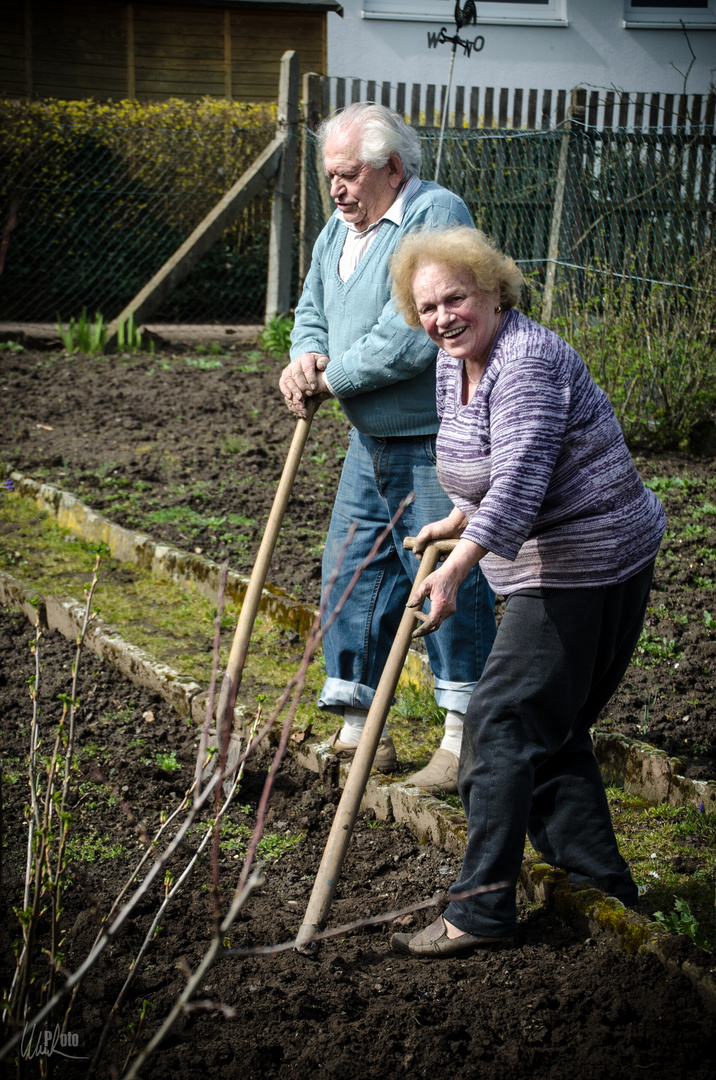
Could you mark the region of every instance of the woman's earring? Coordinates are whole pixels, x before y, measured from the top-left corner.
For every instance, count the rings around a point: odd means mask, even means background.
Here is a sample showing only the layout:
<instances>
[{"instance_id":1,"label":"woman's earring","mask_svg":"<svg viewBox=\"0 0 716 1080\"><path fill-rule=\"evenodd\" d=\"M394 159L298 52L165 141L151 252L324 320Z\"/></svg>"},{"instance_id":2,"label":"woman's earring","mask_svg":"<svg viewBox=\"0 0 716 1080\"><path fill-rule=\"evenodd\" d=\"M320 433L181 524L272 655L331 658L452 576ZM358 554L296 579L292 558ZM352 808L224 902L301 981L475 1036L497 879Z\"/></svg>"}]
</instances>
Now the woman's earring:
<instances>
[{"instance_id":1,"label":"woman's earring","mask_svg":"<svg viewBox=\"0 0 716 1080\"><path fill-rule=\"evenodd\" d=\"M495 311L495 313L501 313L502 311L502 305L500 304L494 309Z\"/></svg>"}]
</instances>

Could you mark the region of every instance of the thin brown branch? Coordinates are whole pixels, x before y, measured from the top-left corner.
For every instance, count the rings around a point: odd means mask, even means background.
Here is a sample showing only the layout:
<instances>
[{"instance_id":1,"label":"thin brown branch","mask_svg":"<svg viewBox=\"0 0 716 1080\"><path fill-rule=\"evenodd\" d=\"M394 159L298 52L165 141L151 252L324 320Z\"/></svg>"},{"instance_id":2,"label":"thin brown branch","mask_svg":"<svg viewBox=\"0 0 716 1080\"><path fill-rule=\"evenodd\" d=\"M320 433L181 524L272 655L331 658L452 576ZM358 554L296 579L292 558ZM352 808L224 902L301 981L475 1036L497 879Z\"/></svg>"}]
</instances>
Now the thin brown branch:
<instances>
[{"instance_id":1,"label":"thin brown branch","mask_svg":"<svg viewBox=\"0 0 716 1080\"><path fill-rule=\"evenodd\" d=\"M494 884L482 886L455 895L438 894L429 900L419 902L391 912L357 920L332 929L320 932L302 941L300 945L328 940L359 930L392 922L421 910L444 905L447 900L463 901L472 897L501 890L515 884L508 881L501 881ZM222 955L251 956L269 956L295 949L299 942L294 939L274 946L251 947L231 949L226 949Z\"/></svg>"}]
</instances>

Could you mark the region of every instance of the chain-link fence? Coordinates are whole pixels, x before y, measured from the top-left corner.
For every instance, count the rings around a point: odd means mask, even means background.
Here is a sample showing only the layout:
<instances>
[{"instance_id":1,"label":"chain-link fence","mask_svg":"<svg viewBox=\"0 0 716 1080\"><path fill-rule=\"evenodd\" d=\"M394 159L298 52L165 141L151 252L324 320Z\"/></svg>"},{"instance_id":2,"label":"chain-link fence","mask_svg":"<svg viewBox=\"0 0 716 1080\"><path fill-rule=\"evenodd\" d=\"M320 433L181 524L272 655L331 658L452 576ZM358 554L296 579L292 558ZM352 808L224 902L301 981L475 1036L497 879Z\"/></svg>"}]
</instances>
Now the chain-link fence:
<instances>
[{"instance_id":1,"label":"chain-link fence","mask_svg":"<svg viewBox=\"0 0 716 1080\"><path fill-rule=\"evenodd\" d=\"M174 103L174 110L150 116L136 108L71 112L68 108L30 114L27 107L5 107L0 144L0 206L5 216L0 279L0 321L48 321L98 311L111 320L171 255L274 135L272 123L240 127L236 107L221 102L207 118L197 107ZM585 299L598 293L605 275L623 275L630 280L692 286L698 258L714 246L715 164L713 123L661 129L610 128L604 131L572 121L548 130L447 129L441 154L440 182L463 196L477 223L524 266L539 293L555 284L547 269L557 267L556 284L569 286ZM152 317L153 322L261 322L264 313L271 189L269 184ZM296 190L304 201L302 220L296 213L294 251L296 269L302 243L304 272L312 240L332 209L315 151L315 135L303 128L309 143L306 170ZM434 175L439 135L436 129L421 129L425 179Z\"/></svg>"},{"instance_id":2,"label":"chain-link fence","mask_svg":"<svg viewBox=\"0 0 716 1080\"><path fill-rule=\"evenodd\" d=\"M177 102L155 108L95 106L83 103L28 106L9 103L3 108L0 141L0 203L5 215L5 256L0 279L0 319L7 321L54 321L100 310L107 321L118 314L172 254L274 136L276 128L269 108L251 110L225 102L209 102L199 106ZM159 322L255 322L263 319L267 270L271 184L266 186L154 315Z\"/></svg>"},{"instance_id":3,"label":"chain-link fence","mask_svg":"<svg viewBox=\"0 0 716 1080\"><path fill-rule=\"evenodd\" d=\"M535 132L495 131L448 132L441 152L440 182L464 197L477 223L543 285L549 263L558 267L557 281L571 281L581 295L592 296L605 272L638 280L690 286L699 258L713 246L715 219L714 192L716 158L714 133L700 130L640 131L618 128L600 131L571 121L559 129ZM439 135L423 135L424 175L433 175Z\"/></svg>"}]
</instances>

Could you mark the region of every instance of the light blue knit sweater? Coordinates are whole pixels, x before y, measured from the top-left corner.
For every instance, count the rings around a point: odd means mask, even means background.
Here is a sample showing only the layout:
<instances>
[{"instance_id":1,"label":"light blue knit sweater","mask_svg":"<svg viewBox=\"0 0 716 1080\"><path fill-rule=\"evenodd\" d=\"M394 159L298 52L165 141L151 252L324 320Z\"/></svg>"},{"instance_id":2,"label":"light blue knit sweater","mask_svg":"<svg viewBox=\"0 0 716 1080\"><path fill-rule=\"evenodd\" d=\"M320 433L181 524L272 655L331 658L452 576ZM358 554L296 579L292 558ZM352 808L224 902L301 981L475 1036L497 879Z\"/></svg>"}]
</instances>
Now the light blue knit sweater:
<instances>
[{"instance_id":1,"label":"light blue knit sweater","mask_svg":"<svg viewBox=\"0 0 716 1080\"><path fill-rule=\"evenodd\" d=\"M386 219L362 261L344 283L337 270L347 228L338 216L332 216L315 243L311 266L296 311L291 350L291 360L310 350L330 356L327 377L350 422L361 432L375 437L433 434L439 427L435 403L435 362L437 349L422 329L412 331L391 303L388 261L405 234L418 228L473 224L463 200L435 183L425 182L407 206L400 226Z\"/></svg>"}]
</instances>

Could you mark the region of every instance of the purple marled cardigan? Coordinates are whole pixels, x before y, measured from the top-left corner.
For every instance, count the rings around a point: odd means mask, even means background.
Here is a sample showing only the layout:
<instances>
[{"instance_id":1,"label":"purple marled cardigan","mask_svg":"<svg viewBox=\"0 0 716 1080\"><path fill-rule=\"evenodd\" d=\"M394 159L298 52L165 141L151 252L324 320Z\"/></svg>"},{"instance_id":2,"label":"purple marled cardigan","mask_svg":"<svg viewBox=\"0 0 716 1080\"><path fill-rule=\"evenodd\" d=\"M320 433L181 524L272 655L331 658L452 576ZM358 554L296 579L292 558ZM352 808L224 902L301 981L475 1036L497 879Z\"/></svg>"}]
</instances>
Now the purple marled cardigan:
<instances>
[{"instance_id":1,"label":"purple marled cardigan","mask_svg":"<svg viewBox=\"0 0 716 1080\"><path fill-rule=\"evenodd\" d=\"M439 350L437 373L437 409L442 422L437 441L437 469L440 482L456 506L471 519L463 535L489 550L480 564L493 590L503 595L530 587L599 587L626 580L655 558L665 527L665 514L657 497L641 483L608 399L590 377L580 356L560 337L514 310L507 312L474 397L466 407L461 404L462 362Z\"/></svg>"}]
</instances>

